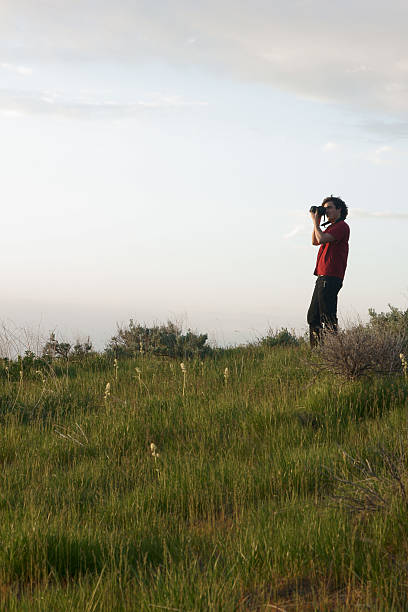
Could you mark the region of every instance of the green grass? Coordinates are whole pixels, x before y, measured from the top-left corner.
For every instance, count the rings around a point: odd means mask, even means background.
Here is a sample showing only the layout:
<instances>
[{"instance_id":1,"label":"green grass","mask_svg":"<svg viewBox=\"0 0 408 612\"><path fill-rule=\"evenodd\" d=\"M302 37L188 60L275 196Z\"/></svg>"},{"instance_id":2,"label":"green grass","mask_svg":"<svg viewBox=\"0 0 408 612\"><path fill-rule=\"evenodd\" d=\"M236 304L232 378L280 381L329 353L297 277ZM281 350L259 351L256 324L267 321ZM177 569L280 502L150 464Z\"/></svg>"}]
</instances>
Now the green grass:
<instances>
[{"instance_id":1,"label":"green grass","mask_svg":"<svg viewBox=\"0 0 408 612\"><path fill-rule=\"evenodd\" d=\"M150 357L119 361L117 381L113 363L101 356L45 370L45 384L39 374L24 372L21 380L0 379L0 608L7 610L278 610L403 610L408 608L407 562L408 542L408 513L403 488L408 479L408 465L406 456L408 385L402 376L348 382L312 369L307 348L249 347L219 352L203 361L187 361L186 388L183 396L183 373L177 361ZM364 508L365 496L358 483L378 492L383 502L373 509ZM375 478L363 474L359 461L369 465ZM387 456L397 467L402 485L393 474ZM157 446L159 457L155 459L150 452L151 441ZM109 398L103 400L107 381L112 386Z\"/></svg>"}]
</instances>

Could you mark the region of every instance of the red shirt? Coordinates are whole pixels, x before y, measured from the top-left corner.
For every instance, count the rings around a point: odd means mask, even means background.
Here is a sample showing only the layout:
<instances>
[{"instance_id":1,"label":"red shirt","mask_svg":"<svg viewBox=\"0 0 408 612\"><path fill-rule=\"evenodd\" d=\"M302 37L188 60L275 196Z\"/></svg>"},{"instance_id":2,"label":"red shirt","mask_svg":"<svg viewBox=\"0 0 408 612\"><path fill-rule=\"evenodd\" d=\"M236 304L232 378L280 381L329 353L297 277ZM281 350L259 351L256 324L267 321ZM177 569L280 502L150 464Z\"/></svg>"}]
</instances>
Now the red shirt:
<instances>
[{"instance_id":1,"label":"red shirt","mask_svg":"<svg viewBox=\"0 0 408 612\"><path fill-rule=\"evenodd\" d=\"M328 226L324 233L329 233L335 238L335 242L328 242L321 245L317 257L316 267L314 273L316 275L334 276L343 280L347 264L348 250L349 250L348 243L350 231L349 226L342 220Z\"/></svg>"}]
</instances>

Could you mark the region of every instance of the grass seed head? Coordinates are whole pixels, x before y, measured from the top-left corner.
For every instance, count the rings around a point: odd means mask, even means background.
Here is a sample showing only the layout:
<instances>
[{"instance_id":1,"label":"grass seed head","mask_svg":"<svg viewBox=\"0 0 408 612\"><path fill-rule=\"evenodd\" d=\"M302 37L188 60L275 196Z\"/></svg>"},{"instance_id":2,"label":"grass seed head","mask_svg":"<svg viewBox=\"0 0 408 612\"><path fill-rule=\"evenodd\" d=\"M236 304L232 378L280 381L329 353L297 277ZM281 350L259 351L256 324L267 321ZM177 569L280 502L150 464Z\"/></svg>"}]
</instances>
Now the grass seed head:
<instances>
[{"instance_id":1,"label":"grass seed head","mask_svg":"<svg viewBox=\"0 0 408 612\"><path fill-rule=\"evenodd\" d=\"M150 450L152 455L155 459L159 457L159 453L157 451L157 445L156 447L155 443L151 442L150 445Z\"/></svg>"},{"instance_id":2,"label":"grass seed head","mask_svg":"<svg viewBox=\"0 0 408 612\"><path fill-rule=\"evenodd\" d=\"M180 365L183 375L183 386L182 393L183 397L185 396L186 382L186 373L187 371L184 362L181 362Z\"/></svg>"},{"instance_id":3,"label":"grass seed head","mask_svg":"<svg viewBox=\"0 0 408 612\"><path fill-rule=\"evenodd\" d=\"M43 372L40 370L36 370L35 373L38 374L41 378L43 386L44 384L45 386L46 380L46 379Z\"/></svg>"},{"instance_id":4,"label":"grass seed head","mask_svg":"<svg viewBox=\"0 0 408 612\"><path fill-rule=\"evenodd\" d=\"M408 362L403 353L400 353L399 357L400 357L401 362L403 370L404 376L407 377L408 373Z\"/></svg>"},{"instance_id":5,"label":"grass seed head","mask_svg":"<svg viewBox=\"0 0 408 612\"><path fill-rule=\"evenodd\" d=\"M105 401L109 398L110 394L110 382L107 382L105 389L104 398Z\"/></svg>"}]
</instances>

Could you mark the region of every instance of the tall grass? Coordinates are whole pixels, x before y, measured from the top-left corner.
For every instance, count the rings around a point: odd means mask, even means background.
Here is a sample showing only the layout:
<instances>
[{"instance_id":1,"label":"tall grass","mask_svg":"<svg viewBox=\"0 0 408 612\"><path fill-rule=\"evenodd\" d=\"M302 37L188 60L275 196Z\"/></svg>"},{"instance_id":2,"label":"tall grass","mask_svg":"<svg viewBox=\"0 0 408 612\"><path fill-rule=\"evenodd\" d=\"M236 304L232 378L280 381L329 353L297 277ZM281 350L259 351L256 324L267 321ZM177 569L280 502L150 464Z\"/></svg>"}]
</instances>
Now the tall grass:
<instances>
[{"instance_id":1,"label":"tall grass","mask_svg":"<svg viewBox=\"0 0 408 612\"><path fill-rule=\"evenodd\" d=\"M1 464L0 479L0 604L6 610L294 610L407 609L408 518L405 499L386 459L391 457L404 483L407 476L406 446L408 385L402 374L347 381L328 373L318 374L310 367L308 349L302 346L286 348L259 346L217 352L210 357L183 362L146 356L116 361L96 356L45 370L43 375L0 377ZM375 486L385 502L372 509L357 486ZM375 482L357 467L367 461L376 476Z\"/></svg>"}]
</instances>

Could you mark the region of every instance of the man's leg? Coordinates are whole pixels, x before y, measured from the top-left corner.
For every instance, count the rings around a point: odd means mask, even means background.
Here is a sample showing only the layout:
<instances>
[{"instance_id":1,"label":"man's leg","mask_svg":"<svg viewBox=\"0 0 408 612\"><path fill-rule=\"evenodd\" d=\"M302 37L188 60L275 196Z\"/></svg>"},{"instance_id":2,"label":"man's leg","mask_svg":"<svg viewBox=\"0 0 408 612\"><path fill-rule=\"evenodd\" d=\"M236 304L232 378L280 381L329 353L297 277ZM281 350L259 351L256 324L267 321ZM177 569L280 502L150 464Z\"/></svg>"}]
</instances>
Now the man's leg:
<instances>
[{"instance_id":1,"label":"man's leg","mask_svg":"<svg viewBox=\"0 0 408 612\"><path fill-rule=\"evenodd\" d=\"M337 313L338 294L342 286L342 280L334 277L330 277L323 280L319 286L318 299L322 323L324 323L324 328L329 331L337 331L338 326Z\"/></svg>"},{"instance_id":2,"label":"man's leg","mask_svg":"<svg viewBox=\"0 0 408 612\"><path fill-rule=\"evenodd\" d=\"M322 325L320 309L319 302L319 279L317 279L311 301L309 309L307 315L307 321L309 326L310 344L312 348L318 345L320 338L322 329Z\"/></svg>"}]
</instances>

